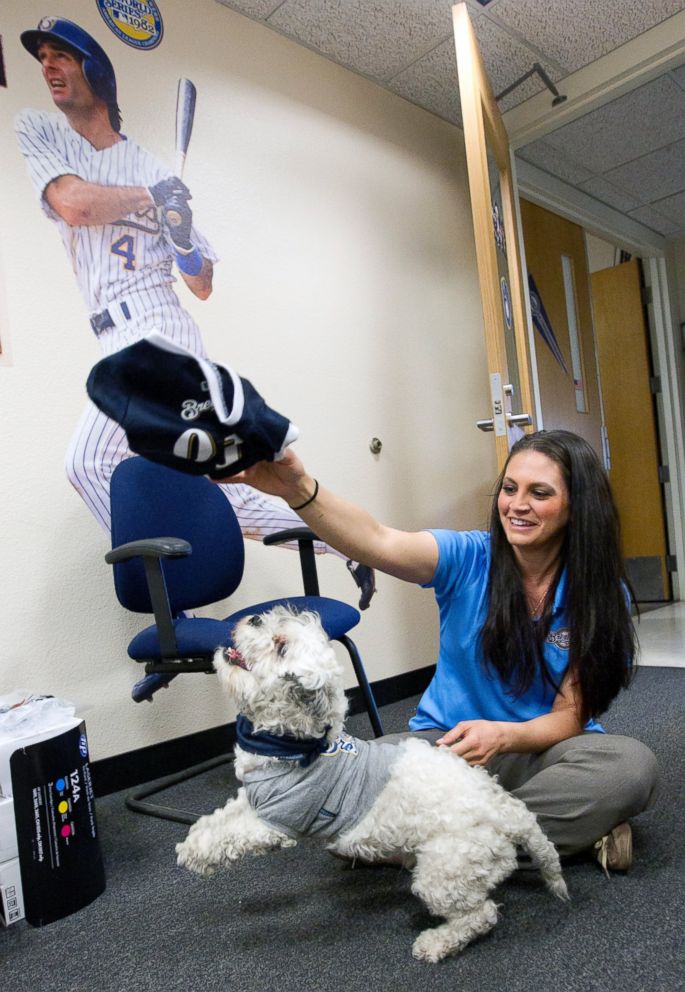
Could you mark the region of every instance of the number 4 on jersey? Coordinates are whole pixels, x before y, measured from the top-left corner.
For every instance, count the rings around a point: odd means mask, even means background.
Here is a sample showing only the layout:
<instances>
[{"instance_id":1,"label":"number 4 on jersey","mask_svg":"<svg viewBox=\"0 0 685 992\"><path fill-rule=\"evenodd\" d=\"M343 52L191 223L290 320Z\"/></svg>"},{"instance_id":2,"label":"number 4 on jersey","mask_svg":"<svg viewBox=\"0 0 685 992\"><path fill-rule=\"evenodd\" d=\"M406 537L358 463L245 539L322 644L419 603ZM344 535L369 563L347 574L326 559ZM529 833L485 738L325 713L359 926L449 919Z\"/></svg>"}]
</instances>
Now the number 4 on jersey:
<instances>
[{"instance_id":1,"label":"number 4 on jersey","mask_svg":"<svg viewBox=\"0 0 685 992\"><path fill-rule=\"evenodd\" d=\"M128 234L122 236L113 243L111 247L111 253L119 256L125 260L124 267L127 270L135 270L135 240L132 235Z\"/></svg>"}]
</instances>

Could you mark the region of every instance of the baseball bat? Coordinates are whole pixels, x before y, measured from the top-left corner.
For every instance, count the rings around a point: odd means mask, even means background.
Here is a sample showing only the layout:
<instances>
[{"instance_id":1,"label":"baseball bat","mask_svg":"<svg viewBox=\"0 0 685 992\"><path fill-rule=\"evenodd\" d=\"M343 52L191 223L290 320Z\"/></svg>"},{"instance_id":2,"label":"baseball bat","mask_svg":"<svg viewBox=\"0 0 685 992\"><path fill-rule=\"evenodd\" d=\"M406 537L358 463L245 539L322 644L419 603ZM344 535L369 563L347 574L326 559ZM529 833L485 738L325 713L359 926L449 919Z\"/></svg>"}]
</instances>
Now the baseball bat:
<instances>
[{"instance_id":1,"label":"baseball bat","mask_svg":"<svg viewBox=\"0 0 685 992\"><path fill-rule=\"evenodd\" d=\"M186 156L193 128L196 100L196 88L192 81L186 78L178 79L175 130L175 174L182 179ZM172 210L167 213L167 222L172 226L177 226L181 220L180 215Z\"/></svg>"}]
</instances>

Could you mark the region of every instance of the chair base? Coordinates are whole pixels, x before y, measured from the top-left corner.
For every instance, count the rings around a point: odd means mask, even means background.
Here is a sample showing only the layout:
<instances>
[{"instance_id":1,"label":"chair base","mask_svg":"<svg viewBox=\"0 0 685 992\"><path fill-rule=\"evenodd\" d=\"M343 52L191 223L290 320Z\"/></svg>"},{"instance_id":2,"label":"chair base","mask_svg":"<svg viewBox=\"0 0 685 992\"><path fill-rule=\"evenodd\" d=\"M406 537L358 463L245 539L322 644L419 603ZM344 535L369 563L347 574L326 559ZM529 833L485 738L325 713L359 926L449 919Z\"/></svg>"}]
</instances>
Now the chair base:
<instances>
[{"instance_id":1,"label":"chair base","mask_svg":"<svg viewBox=\"0 0 685 992\"><path fill-rule=\"evenodd\" d=\"M230 753L212 758L177 773L172 774L148 783L142 788L130 794L125 800L127 808L135 812L163 819L190 825L196 822L202 814L195 813L177 808L159 805L145 801L148 797L153 796L173 786L189 780L222 764L232 763L235 757Z\"/></svg>"}]
</instances>

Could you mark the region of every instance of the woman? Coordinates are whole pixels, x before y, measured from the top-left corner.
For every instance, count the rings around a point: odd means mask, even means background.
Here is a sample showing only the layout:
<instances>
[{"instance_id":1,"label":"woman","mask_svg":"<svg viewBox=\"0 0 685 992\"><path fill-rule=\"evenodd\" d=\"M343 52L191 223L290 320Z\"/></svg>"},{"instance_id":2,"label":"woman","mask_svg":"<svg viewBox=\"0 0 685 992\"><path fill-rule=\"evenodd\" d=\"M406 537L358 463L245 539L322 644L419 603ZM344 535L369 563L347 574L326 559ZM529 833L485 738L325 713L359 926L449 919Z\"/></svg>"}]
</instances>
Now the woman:
<instances>
[{"instance_id":1,"label":"woman","mask_svg":"<svg viewBox=\"0 0 685 992\"><path fill-rule=\"evenodd\" d=\"M605 473L592 447L567 430L528 434L514 445L496 486L489 533L436 530L410 533L384 526L361 509L319 486L292 451L280 462L260 464L244 473L244 480L262 491L285 498L319 537L349 557L404 580L434 588L440 612L440 647L436 672L410 723L410 729L497 774L502 785L527 804L563 856L595 846L602 867L627 870L632 860L632 838L627 819L652 804L658 776L656 761L648 747L629 738L605 734L596 720L630 679L637 649L620 555L618 516Z\"/></svg>"}]
</instances>

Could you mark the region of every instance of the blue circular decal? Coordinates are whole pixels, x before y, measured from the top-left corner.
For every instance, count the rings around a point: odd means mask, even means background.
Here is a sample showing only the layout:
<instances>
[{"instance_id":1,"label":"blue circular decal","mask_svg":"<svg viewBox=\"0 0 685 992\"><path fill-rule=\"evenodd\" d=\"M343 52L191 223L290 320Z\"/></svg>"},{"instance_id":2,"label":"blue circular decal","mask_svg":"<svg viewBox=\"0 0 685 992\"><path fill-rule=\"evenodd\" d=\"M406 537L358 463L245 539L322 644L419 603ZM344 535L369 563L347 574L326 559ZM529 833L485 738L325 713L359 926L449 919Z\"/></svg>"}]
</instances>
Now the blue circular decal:
<instances>
[{"instance_id":1,"label":"blue circular decal","mask_svg":"<svg viewBox=\"0 0 685 992\"><path fill-rule=\"evenodd\" d=\"M163 34L163 24L161 15L155 0L117 0L113 2L106 0L96 0L99 11L105 22L115 35L126 44L142 50L152 50L160 44Z\"/></svg>"}]
</instances>

